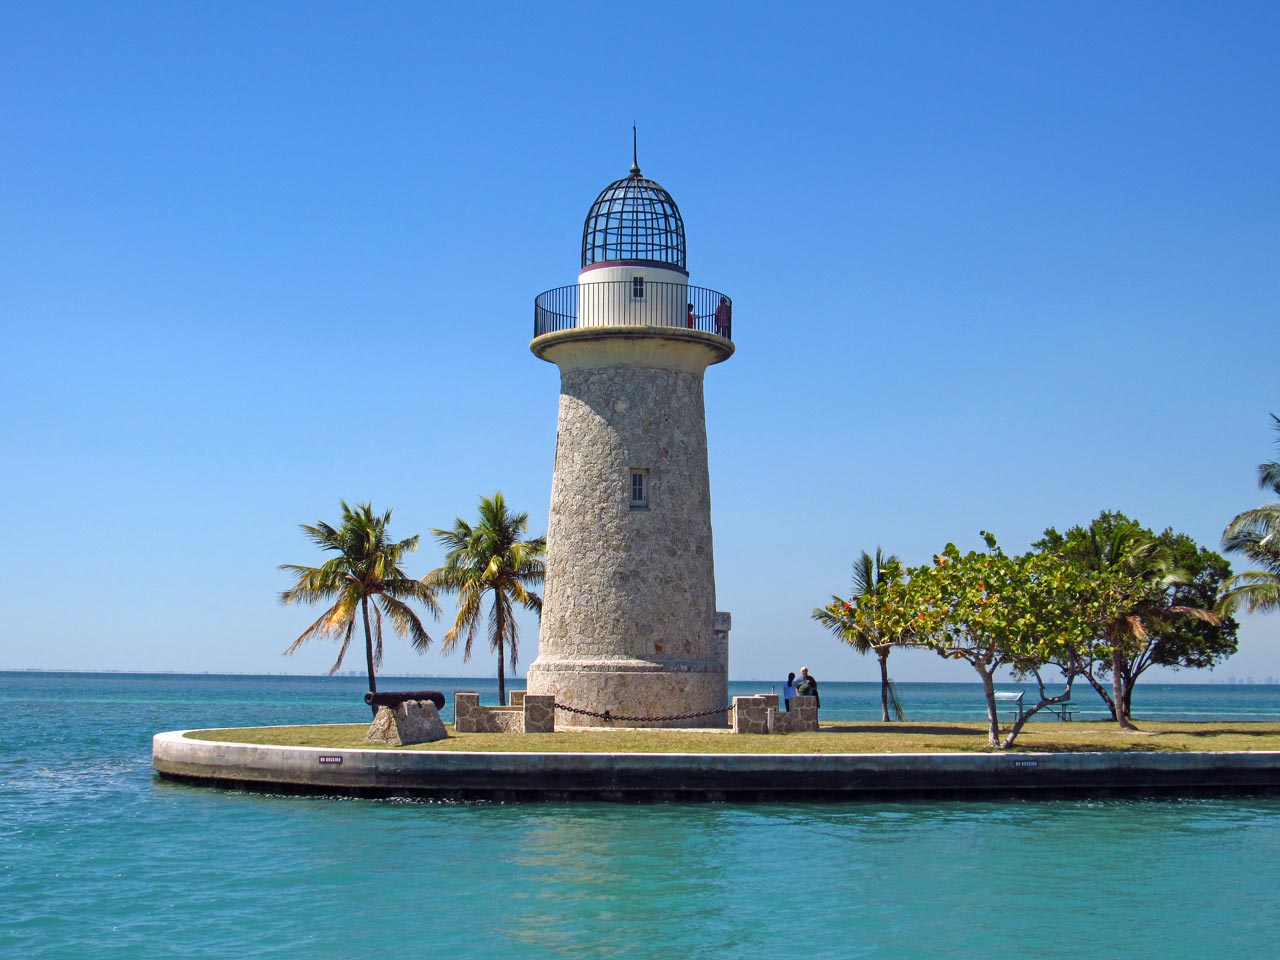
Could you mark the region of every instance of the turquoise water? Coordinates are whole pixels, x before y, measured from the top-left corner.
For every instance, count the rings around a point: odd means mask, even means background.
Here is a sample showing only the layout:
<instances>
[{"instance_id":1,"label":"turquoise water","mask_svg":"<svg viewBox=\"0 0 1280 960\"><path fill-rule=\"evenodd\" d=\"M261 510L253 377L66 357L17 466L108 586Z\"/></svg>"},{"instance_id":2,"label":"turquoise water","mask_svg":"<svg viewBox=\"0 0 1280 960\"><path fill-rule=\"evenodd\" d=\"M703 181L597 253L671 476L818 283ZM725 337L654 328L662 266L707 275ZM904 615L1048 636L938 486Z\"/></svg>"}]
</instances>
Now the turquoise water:
<instances>
[{"instance_id":1,"label":"turquoise water","mask_svg":"<svg viewBox=\"0 0 1280 960\"><path fill-rule=\"evenodd\" d=\"M152 732L210 725L363 720L359 679L0 674L0 958L360 958L372 956L610 958L733 957L768 954L813 957L1272 958L1280 941L1280 897L1273 882L1280 855L1280 798L730 805L463 804L276 797L161 784L148 767ZM1145 714L1243 716L1280 715L1280 688L1214 686L1148 691ZM909 712L967 708L976 686L904 684ZM826 684L823 707L875 717L874 684ZM480 682L388 681L396 687L492 688Z\"/></svg>"}]
</instances>

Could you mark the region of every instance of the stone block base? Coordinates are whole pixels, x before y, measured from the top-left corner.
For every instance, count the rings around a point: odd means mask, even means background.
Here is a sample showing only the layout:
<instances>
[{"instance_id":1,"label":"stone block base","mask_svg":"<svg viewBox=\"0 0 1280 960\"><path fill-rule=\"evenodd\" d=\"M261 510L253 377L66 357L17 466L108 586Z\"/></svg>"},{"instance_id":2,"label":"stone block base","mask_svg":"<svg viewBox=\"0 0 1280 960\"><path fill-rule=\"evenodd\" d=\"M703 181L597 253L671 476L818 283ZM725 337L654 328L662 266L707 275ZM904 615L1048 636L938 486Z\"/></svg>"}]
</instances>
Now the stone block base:
<instances>
[{"instance_id":1,"label":"stone block base","mask_svg":"<svg viewBox=\"0 0 1280 960\"><path fill-rule=\"evenodd\" d=\"M792 709L788 712L780 712L778 694L747 697L734 697L731 715L731 723L734 734L758 734L815 731L819 730L817 701L814 697L797 697L792 700Z\"/></svg>"},{"instance_id":2,"label":"stone block base","mask_svg":"<svg viewBox=\"0 0 1280 960\"><path fill-rule=\"evenodd\" d=\"M410 701L403 702L395 707L380 706L364 741L369 744L400 746L439 741L446 738L447 734L435 704L430 701Z\"/></svg>"},{"instance_id":3,"label":"stone block base","mask_svg":"<svg viewBox=\"0 0 1280 960\"><path fill-rule=\"evenodd\" d=\"M459 733L550 733L555 731L555 697L531 695L523 691L514 691L511 696L512 703L507 706L482 706L479 702L479 695L471 692L456 692L454 700L455 720L455 730Z\"/></svg>"}]
</instances>

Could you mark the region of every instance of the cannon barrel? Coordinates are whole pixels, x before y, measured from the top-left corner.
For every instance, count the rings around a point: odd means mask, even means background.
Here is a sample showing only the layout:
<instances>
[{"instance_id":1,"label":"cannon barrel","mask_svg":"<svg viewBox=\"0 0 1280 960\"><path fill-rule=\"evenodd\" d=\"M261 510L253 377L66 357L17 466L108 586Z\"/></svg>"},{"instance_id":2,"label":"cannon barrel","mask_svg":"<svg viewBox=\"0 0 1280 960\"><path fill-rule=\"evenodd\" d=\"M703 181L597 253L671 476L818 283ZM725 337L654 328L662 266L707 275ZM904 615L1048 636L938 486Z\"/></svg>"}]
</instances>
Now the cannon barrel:
<instances>
[{"instance_id":1,"label":"cannon barrel","mask_svg":"<svg viewBox=\"0 0 1280 960\"><path fill-rule=\"evenodd\" d=\"M429 701L435 704L438 710L443 710L446 700L445 695L438 691L413 691L409 692L366 692L364 699L366 704L377 707L382 706L394 708L407 701Z\"/></svg>"}]
</instances>

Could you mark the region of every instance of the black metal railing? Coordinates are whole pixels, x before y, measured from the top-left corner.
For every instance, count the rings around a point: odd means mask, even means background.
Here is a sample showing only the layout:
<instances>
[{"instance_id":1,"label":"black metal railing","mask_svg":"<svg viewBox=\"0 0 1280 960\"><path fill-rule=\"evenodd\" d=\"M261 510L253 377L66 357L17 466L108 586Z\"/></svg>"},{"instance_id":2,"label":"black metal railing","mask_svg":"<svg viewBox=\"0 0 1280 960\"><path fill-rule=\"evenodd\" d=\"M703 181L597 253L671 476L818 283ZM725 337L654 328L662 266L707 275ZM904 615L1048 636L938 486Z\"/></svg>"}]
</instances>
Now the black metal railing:
<instances>
[{"instance_id":1,"label":"black metal railing","mask_svg":"<svg viewBox=\"0 0 1280 960\"><path fill-rule=\"evenodd\" d=\"M732 339L732 299L718 291L681 283L649 281L636 278L632 280L575 284L548 290L535 298L535 337L552 332L593 326L644 326L694 329Z\"/></svg>"}]
</instances>

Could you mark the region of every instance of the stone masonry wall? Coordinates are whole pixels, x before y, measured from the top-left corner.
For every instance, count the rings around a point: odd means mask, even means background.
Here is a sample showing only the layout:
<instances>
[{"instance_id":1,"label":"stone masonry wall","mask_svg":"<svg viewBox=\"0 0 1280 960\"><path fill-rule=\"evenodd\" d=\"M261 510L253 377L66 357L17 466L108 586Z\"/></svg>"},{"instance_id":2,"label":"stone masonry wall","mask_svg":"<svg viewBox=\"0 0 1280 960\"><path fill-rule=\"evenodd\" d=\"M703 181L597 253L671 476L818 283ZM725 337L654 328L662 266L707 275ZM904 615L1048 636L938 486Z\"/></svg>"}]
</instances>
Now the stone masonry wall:
<instances>
[{"instance_id":1,"label":"stone masonry wall","mask_svg":"<svg viewBox=\"0 0 1280 960\"><path fill-rule=\"evenodd\" d=\"M479 695L471 692L456 692L454 696L454 730L459 733L529 733L554 732L555 724L554 697L529 695L521 691L520 702L507 706L482 706L479 702Z\"/></svg>"},{"instance_id":2,"label":"stone masonry wall","mask_svg":"<svg viewBox=\"0 0 1280 960\"><path fill-rule=\"evenodd\" d=\"M596 660L544 664L536 677L540 689L553 697L556 703L600 713L607 710L616 717L663 717L711 711L705 716L667 722L657 721L618 720L613 726L642 727L701 727L724 728L727 722L727 692L724 672L718 664L700 665L703 669L689 669L690 665L654 664L636 661ZM557 721L561 726L610 726L604 719L558 710ZM532 665L529 671L529 684L534 683L535 675ZM699 705L695 710L689 704Z\"/></svg>"},{"instance_id":3,"label":"stone masonry wall","mask_svg":"<svg viewBox=\"0 0 1280 960\"><path fill-rule=\"evenodd\" d=\"M714 586L710 520L710 499L701 373L621 367L567 371L563 374L556 461L548 533L547 577L538 659L621 658L656 662L710 659L713 644ZM630 473L633 468L649 469L649 507L630 508Z\"/></svg>"},{"instance_id":4,"label":"stone masonry wall","mask_svg":"<svg viewBox=\"0 0 1280 960\"><path fill-rule=\"evenodd\" d=\"M538 659L528 668L528 691L555 696L558 703L617 715L662 716L699 712L727 706L727 643L716 635L714 573L702 369L671 369L620 362L600 365L562 364L562 385ZM631 470L648 470L648 507L633 509L629 499ZM723 713L694 722L654 723L658 726L725 726ZM600 720L561 712L563 725L598 725Z\"/></svg>"},{"instance_id":5,"label":"stone masonry wall","mask_svg":"<svg viewBox=\"0 0 1280 960\"><path fill-rule=\"evenodd\" d=\"M815 731L819 729L816 697L794 697L791 712L780 712L778 694L745 697L734 697L731 719L731 726L735 734L758 734Z\"/></svg>"}]
</instances>

